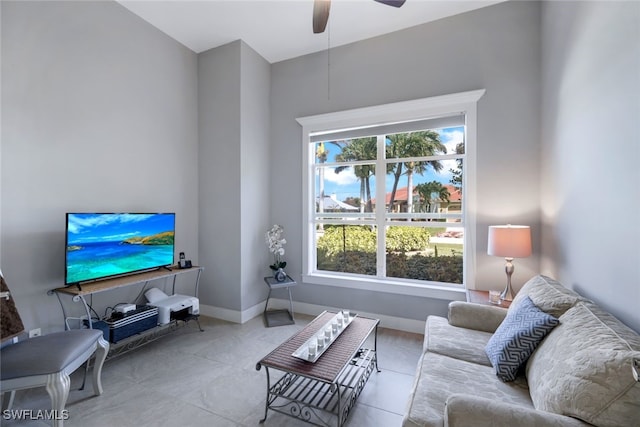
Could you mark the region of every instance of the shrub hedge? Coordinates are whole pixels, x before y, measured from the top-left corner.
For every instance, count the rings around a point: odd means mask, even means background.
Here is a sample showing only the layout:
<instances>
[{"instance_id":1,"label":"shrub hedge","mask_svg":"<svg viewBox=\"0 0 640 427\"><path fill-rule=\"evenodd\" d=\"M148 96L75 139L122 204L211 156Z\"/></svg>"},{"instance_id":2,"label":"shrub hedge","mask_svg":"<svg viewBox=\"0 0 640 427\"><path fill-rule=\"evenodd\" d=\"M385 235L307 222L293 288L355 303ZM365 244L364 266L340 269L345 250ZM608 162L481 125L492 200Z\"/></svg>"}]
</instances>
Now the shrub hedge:
<instances>
[{"instance_id":1,"label":"shrub hedge","mask_svg":"<svg viewBox=\"0 0 640 427\"><path fill-rule=\"evenodd\" d=\"M371 252L375 253L376 249L376 233L375 228L367 226L339 226L331 225L325 227L323 235L318 239L317 244L318 249L324 251L329 255L333 255L347 251L354 251ZM419 227L390 226L387 231L386 243L388 251L418 251L425 250L429 244L430 234L428 229Z\"/></svg>"},{"instance_id":2,"label":"shrub hedge","mask_svg":"<svg viewBox=\"0 0 640 427\"><path fill-rule=\"evenodd\" d=\"M407 252L417 252L426 250L429 243L430 234L428 229L416 227L391 226L387 231L387 277L462 284L463 260L461 256L450 255L446 256L440 255L407 254ZM319 270L342 272L376 276L376 235L375 228L366 226L341 226L331 225L325 226L324 233L317 241L317 258Z\"/></svg>"}]
</instances>

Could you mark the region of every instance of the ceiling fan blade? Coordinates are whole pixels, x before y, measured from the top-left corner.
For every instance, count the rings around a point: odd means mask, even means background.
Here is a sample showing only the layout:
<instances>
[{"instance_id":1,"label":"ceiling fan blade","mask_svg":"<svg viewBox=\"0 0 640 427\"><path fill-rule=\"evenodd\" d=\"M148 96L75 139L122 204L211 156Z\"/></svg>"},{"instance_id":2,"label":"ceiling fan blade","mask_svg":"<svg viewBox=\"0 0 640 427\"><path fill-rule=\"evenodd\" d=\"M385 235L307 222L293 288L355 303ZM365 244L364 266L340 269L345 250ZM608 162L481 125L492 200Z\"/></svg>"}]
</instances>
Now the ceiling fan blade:
<instances>
[{"instance_id":1,"label":"ceiling fan blade","mask_svg":"<svg viewBox=\"0 0 640 427\"><path fill-rule=\"evenodd\" d=\"M400 7L404 4L406 0L374 0L376 1L383 4L399 8Z\"/></svg>"},{"instance_id":2,"label":"ceiling fan blade","mask_svg":"<svg viewBox=\"0 0 640 427\"><path fill-rule=\"evenodd\" d=\"M313 33L317 34L324 32L328 21L330 8L331 3L330 0L314 0L313 19Z\"/></svg>"}]
</instances>

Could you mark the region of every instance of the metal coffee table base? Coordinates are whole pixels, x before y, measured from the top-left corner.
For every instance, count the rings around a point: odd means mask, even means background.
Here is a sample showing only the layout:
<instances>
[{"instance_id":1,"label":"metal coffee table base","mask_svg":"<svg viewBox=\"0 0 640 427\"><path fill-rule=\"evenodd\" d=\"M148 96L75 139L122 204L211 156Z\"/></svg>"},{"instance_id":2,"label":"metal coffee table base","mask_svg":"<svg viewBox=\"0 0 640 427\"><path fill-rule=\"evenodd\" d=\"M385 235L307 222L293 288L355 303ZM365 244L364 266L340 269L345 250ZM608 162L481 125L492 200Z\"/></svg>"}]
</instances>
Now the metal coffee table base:
<instances>
[{"instance_id":1,"label":"metal coffee table base","mask_svg":"<svg viewBox=\"0 0 640 427\"><path fill-rule=\"evenodd\" d=\"M337 418L337 426L343 426L355 405L357 399L375 368L378 372L376 351L369 349L361 349L342 373L335 383L328 383L301 375L287 373L273 385L270 384L269 367L265 366L267 377L267 384L268 392L264 418L259 422L262 423L266 420L269 409L304 421L311 424L321 426L328 426L335 425L332 421Z\"/></svg>"},{"instance_id":2,"label":"metal coffee table base","mask_svg":"<svg viewBox=\"0 0 640 427\"><path fill-rule=\"evenodd\" d=\"M267 376L267 387L264 422L270 409L275 411L318 426L344 426L361 392L374 369L377 369L377 331L379 320L356 315L322 354L320 358L312 362L293 355L312 338L324 330L328 322L331 322L337 313L325 311L259 361L256 366L257 371L264 365ZM373 349L367 348L367 342L373 337ZM272 385L272 376L277 379ZM278 370L277 374L271 370Z\"/></svg>"}]
</instances>

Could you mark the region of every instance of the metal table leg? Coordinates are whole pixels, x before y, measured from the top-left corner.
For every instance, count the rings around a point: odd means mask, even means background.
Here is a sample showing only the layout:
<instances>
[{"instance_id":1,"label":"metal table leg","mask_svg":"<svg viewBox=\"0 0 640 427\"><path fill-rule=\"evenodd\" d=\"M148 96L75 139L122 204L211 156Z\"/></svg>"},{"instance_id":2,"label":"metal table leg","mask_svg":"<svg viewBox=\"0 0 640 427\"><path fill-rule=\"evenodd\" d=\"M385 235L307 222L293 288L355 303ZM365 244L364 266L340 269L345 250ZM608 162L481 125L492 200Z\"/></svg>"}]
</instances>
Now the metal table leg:
<instances>
[{"instance_id":1,"label":"metal table leg","mask_svg":"<svg viewBox=\"0 0 640 427\"><path fill-rule=\"evenodd\" d=\"M269 289L267 300L266 299L263 315L266 326L268 327L294 324L295 322L293 310L291 287L296 285L296 282L288 276L284 282L278 282L271 276L263 278ZM289 309L281 309L269 310L268 307L269 300L274 289L283 289L283 287L287 289L289 301Z\"/></svg>"},{"instance_id":2,"label":"metal table leg","mask_svg":"<svg viewBox=\"0 0 640 427\"><path fill-rule=\"evenodd\" d=\"M291 287L287 287L289 299L289 305L291 318L293 322L295 322L294 315L294 313L292 303Z\"/></svg>"}]
</instances>

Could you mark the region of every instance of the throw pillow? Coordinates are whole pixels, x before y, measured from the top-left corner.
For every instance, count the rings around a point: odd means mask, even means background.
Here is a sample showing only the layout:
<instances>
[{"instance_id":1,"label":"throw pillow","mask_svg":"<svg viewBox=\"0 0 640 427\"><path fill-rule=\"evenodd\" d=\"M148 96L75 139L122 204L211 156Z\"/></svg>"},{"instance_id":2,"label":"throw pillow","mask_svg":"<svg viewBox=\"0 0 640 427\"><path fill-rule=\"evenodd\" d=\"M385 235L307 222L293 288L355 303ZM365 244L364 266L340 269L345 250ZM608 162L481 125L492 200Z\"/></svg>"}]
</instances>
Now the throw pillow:
<instances>
[{"instance_id":1,"label":"throw pillow","mask_svg":"<svg viewBox=\"0 0 640 427\"><path fill-rule=\"evenodd\" d=\"M535 305L528 296L521 299L513 309L509 311L507 315L485 347L485 351L494 368L497 375L502 381L514 381L519 368L529 357L543 339L559 322L557 318L544 312Z\"/></svg>"},{"instance_id":2,"label":"throw pillow","mask_svg":"<svg viewBox=\"0 0 640 427\"><path fill-rule=\"evenodd\" d=\"M564 287L561 283L547 276L539 275L530 279L518 292L513 301L509 310L519 303L520 299L529 296L534 304L543 311L552 315L558 318L578 302L585 299L573 291Z\"/></svg>"}]
</instances>

